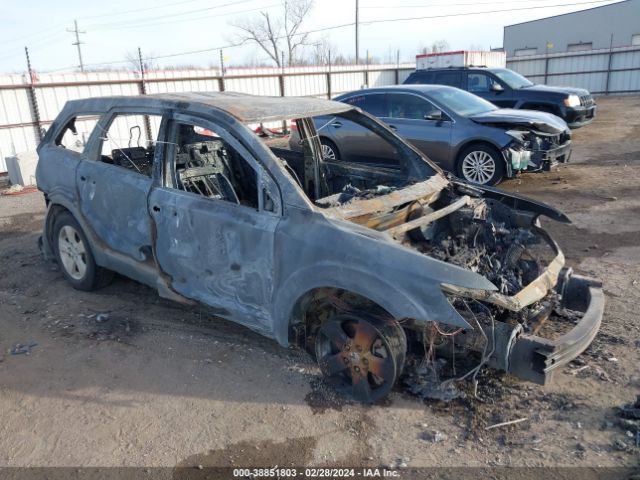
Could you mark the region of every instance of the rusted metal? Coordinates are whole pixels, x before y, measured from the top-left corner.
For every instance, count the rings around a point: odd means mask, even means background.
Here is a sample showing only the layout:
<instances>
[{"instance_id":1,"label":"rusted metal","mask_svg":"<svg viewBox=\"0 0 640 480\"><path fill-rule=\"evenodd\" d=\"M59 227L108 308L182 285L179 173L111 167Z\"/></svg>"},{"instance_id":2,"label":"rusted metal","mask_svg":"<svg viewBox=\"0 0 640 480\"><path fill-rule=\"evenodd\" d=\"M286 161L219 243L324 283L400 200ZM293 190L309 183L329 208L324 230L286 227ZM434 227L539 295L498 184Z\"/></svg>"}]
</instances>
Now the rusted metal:
<instances>
[{"instance_id":1,"label":"rusted metal","mask_svg":"<svg viewBox=\"0 0 640 480\"><path fill-rule=\"evenodd\" d=\"M398 237L409 231L426 225L432 222L444 217L466 205L468 205L470 200L471 200L469 196L465 195L449 205L426 215L422 216L398 226L388 229L386 232L395 237Z\"/></svg>"}]
</instances>

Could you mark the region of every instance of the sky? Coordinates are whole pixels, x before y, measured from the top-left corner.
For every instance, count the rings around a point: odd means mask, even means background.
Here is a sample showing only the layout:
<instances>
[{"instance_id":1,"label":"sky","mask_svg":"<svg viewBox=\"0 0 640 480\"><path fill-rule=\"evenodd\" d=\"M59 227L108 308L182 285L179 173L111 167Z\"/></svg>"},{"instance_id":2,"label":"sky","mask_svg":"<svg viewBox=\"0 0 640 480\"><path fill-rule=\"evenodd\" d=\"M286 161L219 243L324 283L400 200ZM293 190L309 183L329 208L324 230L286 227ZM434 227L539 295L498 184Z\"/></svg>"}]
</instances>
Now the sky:
<instances>
[{"instance_id":1,"label":"sky","mask_svg":"<svg viewBox=\"0 0 640 480\"><path fill-rule=\"evenodd\" d=\"M0 7L0 73L23 72L26 68L24 46L29 47L32 64L35 71L73 71L79 63L74 34L66 31L73 28L74 18L84 33L80 35L83 60L88 68L126 68L131 64L128 60L140 47L144 57L166 57L153 60L157 66L218 66L220 52L216 50L185 55L167 56L178 53L219 48L237 42L236 31L231 22L252 17L265 10L276 16L282 11L282 0L105 0L99 1L77 0L2 0ZM364 59L366 52L382 60L394 59L399 50L401 62L413 60L420 47L429 46L435 41L445 40L453 50L494 48L502 46L503 26L616 2L587 0L432 0L359 0L360 34L360 56ZM341 25L349 25L309 34L311 43L324 39L342 55L355 56L355 31L354 26L356 0L315 0L314 8L304 21L300 31L313 31ZM225 62L230 66L269 61L268 57L252 44L224 49ZM421 17L414 20L403 19Z\"/></svg>"}]
</instances>

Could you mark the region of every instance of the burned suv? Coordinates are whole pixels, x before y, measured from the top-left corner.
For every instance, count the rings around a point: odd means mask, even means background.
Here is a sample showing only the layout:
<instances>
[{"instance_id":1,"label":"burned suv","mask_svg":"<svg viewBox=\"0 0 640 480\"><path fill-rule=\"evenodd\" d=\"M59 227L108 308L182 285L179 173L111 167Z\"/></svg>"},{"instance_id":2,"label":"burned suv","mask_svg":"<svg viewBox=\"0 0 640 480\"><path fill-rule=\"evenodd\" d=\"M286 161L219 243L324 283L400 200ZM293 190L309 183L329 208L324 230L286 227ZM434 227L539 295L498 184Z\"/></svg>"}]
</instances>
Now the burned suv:
<instances>
[{"instance_id":1,"label":"burned suv","mask_svg":"<svg viewBox=\"0 0 640 480\"><path fill-rule=\"evenodd\" d=\"M88 291L107 284L114 271L155 288L161 296L185 303L209 306L212 313L244 325L285 345L299 343L315 354L323 373L336 388L364 402L376 401L389 393L414 349L465 363L474 372L486 364L543 385L555 370L580 354L597 334L604 308L601 285L564 267L564 257L555 241L540 227L539 215L564 222L569 219L553 208L519 196L446 178L438 168L378 120L347 104L309 98L258 97L228 93L187 93L124 97L106 97L68 102L38 147L37 182L48 205L41 242L45 257L55 259L71 286ZM356 123L383 138L400 157L396 169L324 160L312 116L329 115ZM253 128L280 124L295 118L304 151L294 152L257 136ZM542 335L549 323L566 329L558 330ZM79 147L76 139L87 134L88 141Z\"/></svg>"}]
</instances>

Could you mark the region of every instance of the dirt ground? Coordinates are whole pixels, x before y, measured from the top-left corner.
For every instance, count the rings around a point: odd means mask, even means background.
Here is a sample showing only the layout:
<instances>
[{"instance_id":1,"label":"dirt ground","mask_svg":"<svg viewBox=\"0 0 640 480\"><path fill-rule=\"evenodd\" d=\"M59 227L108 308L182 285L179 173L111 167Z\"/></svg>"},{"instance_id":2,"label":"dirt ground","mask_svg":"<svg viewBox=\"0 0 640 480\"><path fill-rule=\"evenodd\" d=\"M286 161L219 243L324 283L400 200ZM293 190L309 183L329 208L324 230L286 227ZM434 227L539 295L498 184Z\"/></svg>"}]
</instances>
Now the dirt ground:
<instances>
[{"instance_id":1,"label":"dirt ground","mask_svg":"<svg viewBox=\"0 0 640 480\"><path fill-rule=\"evenodd\" d=\"M362 406L343 402L326 390L312 361L302 350L286 349L242 327L160 299L152 289L123 278L94 294L72 290L55 267L43 261L36 245L45 207L40 193L0 197L0 466L307 466L311 465L394 466L637 466L640 458L635 432L620 424L615 408L633 401L640 390L640 327L637 310L640 300L640 97L599 98L599 115L593 124L574 132L574 151L571 163L549 173L523 176L505 183L503 187L556 205L573 219L572 225L543 222L559 242L574 270L603 279L608 304L600 333L586 353L559 373L554 383L546 388L520 382L506 376L484 375L479 386L481 401L469 398L448 403L423 402L398 389L384 405ZM521 418L528 420L507 427L485 430L485 426ZM15 344L35 344L28 355L9 352Z\"/></svg>"}]
</instances>

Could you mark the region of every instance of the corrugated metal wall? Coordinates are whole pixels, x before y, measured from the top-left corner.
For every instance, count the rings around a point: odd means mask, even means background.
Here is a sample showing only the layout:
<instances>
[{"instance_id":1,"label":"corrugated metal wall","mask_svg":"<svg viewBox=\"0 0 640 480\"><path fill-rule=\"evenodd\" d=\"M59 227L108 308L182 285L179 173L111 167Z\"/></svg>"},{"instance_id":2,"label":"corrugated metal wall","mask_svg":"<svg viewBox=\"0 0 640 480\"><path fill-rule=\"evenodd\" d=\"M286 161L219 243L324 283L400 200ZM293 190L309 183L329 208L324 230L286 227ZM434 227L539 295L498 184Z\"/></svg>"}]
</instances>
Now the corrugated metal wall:
<instances>
[{"instance_id":1,"label":"corrugated metal wall","mask_svg":"<svg viewBox=\"0 0 640 480\"><path fill-rule=\"evenodd\" d=\"M507 59L507 67L520 73L536 83L584 88L595 94L617 94L640 93L640 47L620 47L618 48L554 54L511 57Z\"/></svg>"},{"instance_id":2,"label":"corrugated metal wall","mask_svg":"<svg viewBox=\"0 0 640 480\"><path fill-rule=\"evenodd\" d=\"M148 94L174 92L203 91L220 91L223 85L225 90L260 95L285 96L310 96L326 98L360 88L364 85L377 86L401 83L414 69L413 64L360 66L355 65L324 67L290 67L283 70L271 68L248 68L228 69L222 79L216 69L164 70L145 72L145 89ZM37 116L31 97L31 83L28 75L0 75L0 172L6 171L5 158L19 152L36 149L38 141L38 125L46 129L68 100L100 96L141 94L142 88L141 78L137 72L116 71L108 72L41 74L34 76L33 90L37 106ZM90 132L95 120L89 119L82 123L82 129ZM80 134L73 142L81 141Z\"/></svg>"}]
</instances>

